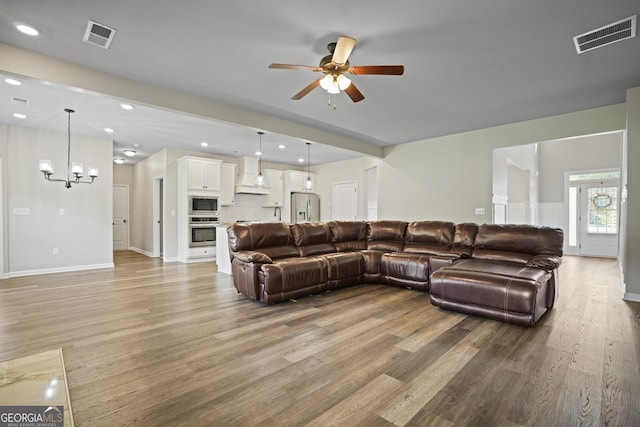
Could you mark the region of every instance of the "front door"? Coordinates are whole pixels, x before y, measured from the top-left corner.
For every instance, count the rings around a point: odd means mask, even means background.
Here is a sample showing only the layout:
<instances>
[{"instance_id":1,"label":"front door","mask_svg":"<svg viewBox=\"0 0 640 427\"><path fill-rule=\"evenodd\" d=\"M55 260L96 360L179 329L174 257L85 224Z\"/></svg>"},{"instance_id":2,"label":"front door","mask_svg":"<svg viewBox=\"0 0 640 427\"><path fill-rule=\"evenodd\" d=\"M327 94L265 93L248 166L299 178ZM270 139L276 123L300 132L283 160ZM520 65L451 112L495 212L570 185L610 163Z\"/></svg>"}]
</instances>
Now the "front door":
<instances>
[{"instance_id":1,"label":"front door","mask_svg":"<svg viewBox=\"0 0 640 427\"><path fill-rule=\"evenodd\" d=\"M593 183L584 183L580 184L581 204L581 242L580 255L616 257L618 249L618 211L617 207L619 186L616 181L602 181Z\"/></svg>"},{"instance_id":2,"label":"front door","mask_svg":"<svg viewBox=\"0 0 640 427\"><path fill-rule=\"evenodd\" d=\"M113 250L129 250L129 227L128 216L129 206L128 202L129 194L128 187L124 185L113 185Z\"/></svg>"},{"instance_id":3,"label":"front door","mask_svg":"<svg viewBox=\"0 0 640 427\"><path fill-rule=\"evenodd\" d=\"M607 257L616 257L618 252L618 208L619 180L600 180L594 181L571 182L569 188L569 225L568 246L568 253L579 255Z\"/></svg>"}]
</instances>

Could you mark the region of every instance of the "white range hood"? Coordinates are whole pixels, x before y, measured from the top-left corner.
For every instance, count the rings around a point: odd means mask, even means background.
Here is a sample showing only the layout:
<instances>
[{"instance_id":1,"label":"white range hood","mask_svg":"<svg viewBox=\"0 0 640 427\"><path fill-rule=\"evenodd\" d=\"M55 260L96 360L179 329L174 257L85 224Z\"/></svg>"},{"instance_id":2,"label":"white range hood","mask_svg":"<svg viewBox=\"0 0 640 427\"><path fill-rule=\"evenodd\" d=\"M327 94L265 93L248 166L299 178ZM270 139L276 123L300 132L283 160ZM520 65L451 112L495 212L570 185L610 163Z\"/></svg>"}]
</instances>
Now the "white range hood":
<instances>
[{"instance_id":1,"label":"white range hood","mask_svg":"<svg viewBox=\"0 0 640 427\"><path fill-rule=\"evenodd\" d=\"M269 194L269 187L257 187L254 185L255 179L259 172L259 165L258 158L254 157L241 157L239 163L239 170L236 182L235 193L254 194Z\"/></svg>"}]
</instances>

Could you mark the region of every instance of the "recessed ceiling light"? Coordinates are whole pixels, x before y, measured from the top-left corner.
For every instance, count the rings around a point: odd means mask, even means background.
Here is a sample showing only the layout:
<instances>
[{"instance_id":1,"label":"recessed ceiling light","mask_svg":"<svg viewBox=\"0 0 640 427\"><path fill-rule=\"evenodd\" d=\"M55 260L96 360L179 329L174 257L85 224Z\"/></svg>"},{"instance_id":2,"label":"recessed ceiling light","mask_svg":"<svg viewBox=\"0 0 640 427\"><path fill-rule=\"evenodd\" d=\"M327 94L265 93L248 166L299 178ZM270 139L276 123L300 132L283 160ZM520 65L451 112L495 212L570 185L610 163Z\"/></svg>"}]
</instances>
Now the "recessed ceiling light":
<instances>
[{"instance_id":1,"label":"recessed ceiling light","mask_svg":"<svg viewBox=\"0 0 640 427\"><path fill-rule=\"evenodd\" d=\"M207 147L209 144L206 142L204 141L199 144L203 147Z\"/></svg>"},{"instance_id":2,"label":"recessed ceiling light","mask_svg":"<svg viewBox=\"0 0 640 427\"><path fill-rule=\"evenodd\" d=\"M25 114L19 113L14 113L13 117L20 119L25 119L27 116Z\"/></svg>"},{"instance_id":3,"label":"recessed ceiling light","mask_svg":"<svg viewBox=\"0 0 640 427\"><path fill-rule=\"evenodd\" d=\"M31 36L37 36L41 33L35 27L28 25L20 23L18 23L15 25L18 30L24 34Z\"/></svg>"},{"instance_id":4,"label":"recessed ceiling light","mask_svg":"<svg viewBox=\"0 0 640 427\"><path fill-rule=\"evenodd\" d=\"M11 78L5 78L4 81L8 84L15 86L19 86L22 85L22 82L19 80Z\"/></svg>"},{"instance_id":5,"label":"recessed ceiling light","mask_svg":"<svg viewBox=\"0 0 640 427\"><path fill-rule=\"evenodd\" d=\"M114 161L114 163L119 164L123 164L125 161L125 159L121 158L115 158Z\"/></svg>"},{"instance_id":6,"label":"recessed ceiling light","mask_svg":"<svg viewBox=\"0 0 640 427\"><path fill-rule=\"evenodd\" d=\"M130 104L126 103L121 103L121 107L126 110L133 110L134 108L134 106Z\"/></svg>"},{"instance_id":7,"label":"recessed ceiling light","mask_svg":"<svg viewBox=\"0 0 640 427\"><path fill-rule=\"evenodd\" d=\"M298 158L298 161L299 163L303 163L305 161L304 158Z\"/></svg>"},{"instance_id":8,"label":"recessed ceiling light","mask_svg":"<svg viewBox=\"0 0 640 427\"><path fill-rule=\"evenodd\" d=\"M282 150L286 148L287 148L287 146L283 144L279 144L281 145L278 145L278 148Z\"/></svg>"},{"instance_id":9,"label":"recessed ceiling light","mask_svg":"<svg viewBox=\"0 0 640 427\"><path fill-rule=\"evenodd\" d=\"M257 151L256 150L255 155L260 156L262 155L262 152L261 151Z\"/></svg>"},{"instance_id":10,"label":"recessed ceiling light","mask_svg":"<svg viewBox=\"0 0 640 427\"><path fill-rule=\"evenodd\" d=\"M123 150L123 151L125 155L130 157L135 156L136 152L136 151L128 149Z\"/></svg>"},{"instance_id":11,"label":"recessed ceiling light","mask_svg":"<svg viewBox=\"0 0 640 427\"><path fill-rule=\"evenodd\" d=\"M110 128L104 128L104 131L107 133L113 133L114 131L114 129Z\"/></svg>"}]
</instances>

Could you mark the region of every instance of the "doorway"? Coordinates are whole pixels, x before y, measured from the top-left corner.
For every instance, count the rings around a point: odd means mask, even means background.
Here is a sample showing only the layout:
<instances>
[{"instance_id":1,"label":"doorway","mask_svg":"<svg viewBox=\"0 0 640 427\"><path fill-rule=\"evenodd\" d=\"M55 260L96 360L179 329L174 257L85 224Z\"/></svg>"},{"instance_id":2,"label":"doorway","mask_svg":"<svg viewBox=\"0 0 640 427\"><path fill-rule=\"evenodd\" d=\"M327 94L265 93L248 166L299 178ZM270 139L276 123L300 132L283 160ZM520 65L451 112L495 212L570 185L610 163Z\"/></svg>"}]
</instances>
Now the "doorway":
<instances>
[{"instance_id":1,"label":"doorway","mask_svg":"<svg viewBox=\"0 0 640 427\"><path fill-rule=\"evenodd\" d=\"M567 179L568 195L568 221L567 254L603 257L616 257L618 253L619 229L619 197L620 175L619 171L607 171L603 172L568 173Z\"/></svg>"},{"instance_id":2,"label":"doorway","mask_svg":"<svg viewBox=\"0 0 640 427\"><path fill-rule=\"evenodd\" d=\"M162 257L163 253L163 209L164 177L156 177L154 181L153 207L154 205L153 214L153 257Z\"/></svg>"},{"instance_id":3,"label":"doorway","mask_svg":"<svg viewBox=\"0 0 640 427\"><path fill-rule=\"evenodd\" d=\"M129 224L128 220L129 216L129 189L127 185L113 185L113 218L112 225L113 229L112 233L113 237L113 250L129 250Z\"/></svg>"},{"instance_id":4,"label":"doorway","mask_svg":"<svg viewBox=\"0 0 640 427\"><path fill-rule=\"evenodd\" d=\"M339 182L333 184L333 220L357 220L357 181L349 181L347 182Z\"/></svg>"}]
</instances>

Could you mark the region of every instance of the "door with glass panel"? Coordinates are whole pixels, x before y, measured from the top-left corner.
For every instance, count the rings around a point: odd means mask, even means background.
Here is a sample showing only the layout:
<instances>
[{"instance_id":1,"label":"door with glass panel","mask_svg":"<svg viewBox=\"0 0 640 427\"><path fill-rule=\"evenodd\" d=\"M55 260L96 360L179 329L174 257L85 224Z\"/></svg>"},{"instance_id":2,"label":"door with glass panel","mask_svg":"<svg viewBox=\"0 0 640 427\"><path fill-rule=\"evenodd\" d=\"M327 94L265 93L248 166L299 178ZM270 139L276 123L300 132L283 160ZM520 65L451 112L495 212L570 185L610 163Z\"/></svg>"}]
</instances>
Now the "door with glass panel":
<instances>
[{"instance_id":1,"label":"door with glass panel","mask_svg":"<svg viewBox=\"0 0 640 427\"><path fill-rule=\"evenodd\" d=\"M606 179L598 180L580 179L569 180L569 219L568 240L568 253L590 256L616 257L618 252L619 184L619 179ZM588 175L575 175L587 178L593 178Z\"/></svg>"}]
</instances>

